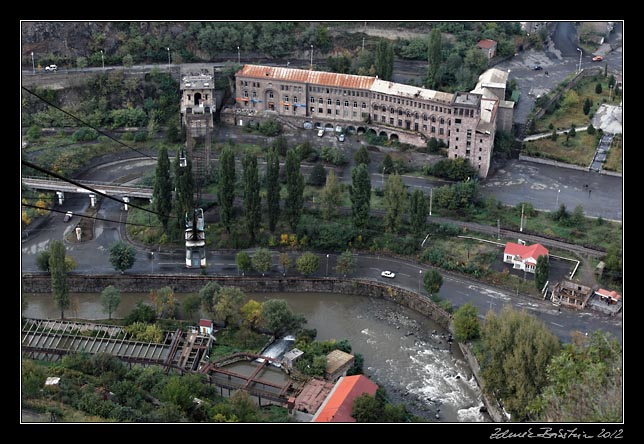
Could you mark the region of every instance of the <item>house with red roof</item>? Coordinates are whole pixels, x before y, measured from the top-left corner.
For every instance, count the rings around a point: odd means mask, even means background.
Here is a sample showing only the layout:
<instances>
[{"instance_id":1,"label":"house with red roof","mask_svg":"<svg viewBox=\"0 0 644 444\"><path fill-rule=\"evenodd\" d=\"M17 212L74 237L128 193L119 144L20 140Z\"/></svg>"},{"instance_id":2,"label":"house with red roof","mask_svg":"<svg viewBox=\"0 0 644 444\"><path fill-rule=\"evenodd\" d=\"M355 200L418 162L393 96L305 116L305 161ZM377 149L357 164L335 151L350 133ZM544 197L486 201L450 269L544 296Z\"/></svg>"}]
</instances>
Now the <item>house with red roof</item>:
<instances>
[{"instance_id":1,"label":"house with red roof","mask_svg":"<svg viewBox=\"0 0 644 444\"><path fill-rule=\"evenodd\" d=\"M497 43L495 40L489 39L483 39L478 42L476 46L484 53L488 60L493 58L496 55Z\"/></svg>"},{"instance_id":2,"label":"house with red roof","mask_svg":"<svg viewBox=\"0 0 644 444\"><path fill-rule=\"evenodd\" d=\"M595 291L595 295L599 297L601 301L611 305L617 304L617 303L621 302L621 295L615 291L611 291L601 288L600 288Z\"/></svg>"},{"instance_id":3,"label":"house with red roof","mask_svg":"<svg viewBox=\"0 0 644 444\"><path fill-rule=\"evenodd\" d=\"M375 396L378 386L367 377L363 375L355 375L341 377L314 416L311 422L356 422L356 419L351 416L353 407L354 400L362 394L367 393L372 396Z\"/></svg>"},{"instance_id":4,"label":"house with red roof","mask_svg":"<svg viewBox=\"0 0 644 444\"><path fill-rule=\"evenodd\" d=\"M504 262L506 263L513 264L513 269L518 269L533 273L535 272L537 260L539 256L544 256L547 258L549 254L548 250L540 244L525 245L509 242L507 242L504 251Z\"/></svg>"},{"instance_id":5,"label":"house with red roof","mask_svg":"<svg viewBox=\"0 0 644 444\"><path fill-rule=\"evenodd\" d=\"M211 335L213 330L214 325L212 320L208 319L200 319L199 324L199 333L202 334L207 335Z\"/></svg>"}]
</instances>

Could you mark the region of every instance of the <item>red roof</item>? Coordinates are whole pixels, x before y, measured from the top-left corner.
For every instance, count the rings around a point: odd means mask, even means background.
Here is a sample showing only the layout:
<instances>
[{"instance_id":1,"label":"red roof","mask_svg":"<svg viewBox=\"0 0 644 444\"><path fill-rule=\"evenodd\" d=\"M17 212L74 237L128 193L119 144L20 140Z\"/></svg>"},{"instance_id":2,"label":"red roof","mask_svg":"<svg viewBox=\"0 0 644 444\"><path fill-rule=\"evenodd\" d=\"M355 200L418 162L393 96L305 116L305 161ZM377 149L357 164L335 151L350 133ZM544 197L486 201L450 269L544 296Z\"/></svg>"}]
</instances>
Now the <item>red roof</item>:
<instances>
[{"instance_id":1,"label":"red roof","mask_svg":"<svg viewBox=\"0 0 644 444\"><path fill-rule=\"evenodd\" d=\"M376 79L375 77L362 76L300 69L270 66L256 65L244 65L241 70L237 72L236 76L241 77L248 77L261 79L282 80L328 86L347 88L364 89L369 89Z\"/></svg>"},{"instance_id":2,"label":"red roof","mask_svg":"<svg viewBox=\"0 0 644 444\"><path fill-rule=\"evenodd\" d=\"M523 259L526 260L532 258L535 262L539 256L548 256L549 253L547 249L540 244L534 244L529 246L508 242L505 247L504 254L509 254L514 256L518 256Z\"/></svg>"},{"instance_id":3,"label":"red roof","mask_svg":"<svg viewBox=\"0 0 644 444\"><path fill-rule=\"evenodd\" d=\"M477 45L480 48L485 49L489 49L495 46L497 43L496 41L489 39L482 39L484 40L480 40Z\"/></svg>"},{"instance_id":4,"label":"red roof","mask_svg":"<svg viewBox=\"0 0 644 444\"><path fill-rule=\"evenodd\" d=\"M212 320L204 319L200 319L199 324L199 326L208 327L212 328L213 324L212 325Z\"/></svg>"},{"instance_id":5,"label":"red roof","mask_svg":"<svg viewBox=\"0 0 644 444\"><path fill-rule=\"evenodd\" d=\"M598 294L601 296L608 297L616 301L622 298L621 297L616 291L611 291L600 288L601 289L596 290L596 294Z\"/></svg>"},{"instance_id":6,"label":"red roof","mask_svg":"<svg viewBox=\"0 0 644 444\"><path fill-rule=\"evenodd\" d=\"M337 385L314 418L313 422L356 422L355 418L351 417L354 399L366 392L374 397L378 386L364 375L355 375L341 378Z\"/></svg>"}]
</instances>

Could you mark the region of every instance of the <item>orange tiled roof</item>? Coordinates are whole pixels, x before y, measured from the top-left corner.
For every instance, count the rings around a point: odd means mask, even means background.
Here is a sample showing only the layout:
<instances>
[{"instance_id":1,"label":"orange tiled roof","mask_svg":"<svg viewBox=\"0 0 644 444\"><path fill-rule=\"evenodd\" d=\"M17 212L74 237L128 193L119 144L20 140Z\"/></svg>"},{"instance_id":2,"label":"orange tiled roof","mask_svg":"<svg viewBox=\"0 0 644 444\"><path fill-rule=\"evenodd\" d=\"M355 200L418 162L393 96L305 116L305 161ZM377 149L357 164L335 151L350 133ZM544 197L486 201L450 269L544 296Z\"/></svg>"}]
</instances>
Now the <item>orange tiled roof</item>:
<instances>
[{"instance_id":1,"label":"orange tiled roof","mask_svg":"<svg viewBox=\"0 0 644 444\"><path fill-rule=\"evenodd\" d=\"M602 296L611 298L612 299L616 301L620 299L621 299L621 295L620 295L615 291L610 291L605 289L599 288L601 289L596 290L596 293Z\"/></svg>"},{"instance_id":2,"label":"orange tiled roof","mask_svg":"<svg viewBox=\"0 0 644 444\"><path fill-rule=\"evenodd\" d=\"M351 417L354 399L366 392L374 397L377 389L377 385L364 375L355 375L341 378L334 390L323 406L321 411L316 414L313 422L356 422L355 418Z\"/></svg>"},{"instance_id":3,"label":"orange tiled roof","mask_svg":"<svg viewBox=\"0 0 644 444\"><path fill-rule=\"evenodd\" d=\"M375 77L362 76L300 69L259 65L244 65L241 70L237 72L236 76L264 79L282 80L287 81L329 86L335 87L361 89L369 89L375 80Z\"/></svg>"},{"instance_id":4,"label":"orange tiled roof","mask_svg":"<svg viewBox=\"0 0 644 444\"><path fill-rule=\"evenodd\" d=\"M497 44L497 42L493 40L489 39L482 39L484 40L480 40L477 45L479 48L486 49L492 48L493 46Z\"/></svg>"},{"instance_id":5,"label":"orange tiled roof","mask_svg":"<svg viewBox=\"0 0 644 444\"><path fill-rule=\"evenodd\" d=\"M508 242L505 247L504 254L509 254L515 256L519 256L523 259L533 258L535 261L540 255L546 256L549 254L548 250L540 244L534 244L529 246Z\"/></svg>"}]
</instances>

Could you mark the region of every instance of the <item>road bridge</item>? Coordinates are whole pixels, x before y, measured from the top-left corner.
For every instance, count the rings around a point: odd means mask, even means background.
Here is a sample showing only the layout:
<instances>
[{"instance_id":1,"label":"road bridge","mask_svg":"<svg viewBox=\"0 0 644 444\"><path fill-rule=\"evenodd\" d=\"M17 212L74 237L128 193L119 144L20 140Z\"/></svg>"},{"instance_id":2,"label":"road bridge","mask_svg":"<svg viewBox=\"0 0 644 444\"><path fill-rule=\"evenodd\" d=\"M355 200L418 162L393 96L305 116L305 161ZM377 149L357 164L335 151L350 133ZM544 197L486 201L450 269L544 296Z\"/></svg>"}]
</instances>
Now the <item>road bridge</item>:
<instances>
[{"instance_id":1,"label":"road bridge","mask_svg":"<svg viewBox=\"0 0 644 444\"><path fill-rule=\"evenodd\" d=\"M144 198L151 199L153 192L152 188L128 185L129 186L111 184L102 182L84 181L75 181L88 188L84 188L75 184L56 179L47 179L31 177L22 177L22 183L26 186L35 189L65 192L89 194L93 194L94 190L104 194L116 196L124 196L136 198Z\"/></svg>"}]
</instances>

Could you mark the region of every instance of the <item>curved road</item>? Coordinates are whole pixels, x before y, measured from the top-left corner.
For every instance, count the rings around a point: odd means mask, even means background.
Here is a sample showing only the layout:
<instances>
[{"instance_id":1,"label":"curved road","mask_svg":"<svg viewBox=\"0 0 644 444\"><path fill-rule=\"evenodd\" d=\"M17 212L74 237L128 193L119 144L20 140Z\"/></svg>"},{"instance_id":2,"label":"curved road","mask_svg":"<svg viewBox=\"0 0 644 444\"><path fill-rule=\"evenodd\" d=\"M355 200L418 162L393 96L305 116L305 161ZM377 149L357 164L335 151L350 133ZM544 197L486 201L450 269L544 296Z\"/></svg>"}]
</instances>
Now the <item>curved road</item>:
<instances>
[{"instance_id":1,"label":"curved road","mask_svg":"<svg viewBox=\"0 0 644 444\"><path fill-rule=\"evenodd\" d=\"M488 286L462 276L441 271L445 282L438 294L457 307L469 301L478 308L481 318L490 309L497 311L507 304L528 310L541 318L562 341L569 343L571 330L587 332L601 329L610 332L622 342L622 316L610 317L592 312L579 313L567 310L558 311L550 302L526 297ZM96 220L93 240L81 243L67 243L68 254L77 261L76 272L91 274L109 274L115 272L109 261L108 246L124 237L123 225L113 221L123 221L125 216L122 205L110 199L103 199L99 206L97 217L107 220ZM415 262L398 258L359 254L357 261L358 268L352 276L366 279L377 280L412 290L424 292L421 282L422 275L429 267L421 266ZM41 226L31 231L29 237L23 240L21 251L23 272L38 272L35 262L36 255L49 247L51 239L62 239L75 226L74 219L69 223L64 223L61 214L55 213L47 218ZM201 270L186 269L184 265L184 251L155 248L152 255L149 249L137 246L136 262L129 273L138 274L154 274L171 273L202 274ZM151 168L154 162L149 158L135 161L114 162L91 169L84 174L82 178L105 182L110 181L121 182L123 177L131 178ZM235 252L209 250L207 273L214 276L236 274ZM89 205L88 197L68 196L65 203L65 210L70 210L77 214L85 214ZM333 274L337 256L333 254L320 254L320 276ZM386 269L396 272L395 279L387 279L380 276L380 272ZM267 276L278 276L282 271L275 265ZM275 258L273 263L277 264L277 252L273 252Z\"/></svg>"}]
</instances>

